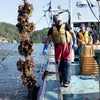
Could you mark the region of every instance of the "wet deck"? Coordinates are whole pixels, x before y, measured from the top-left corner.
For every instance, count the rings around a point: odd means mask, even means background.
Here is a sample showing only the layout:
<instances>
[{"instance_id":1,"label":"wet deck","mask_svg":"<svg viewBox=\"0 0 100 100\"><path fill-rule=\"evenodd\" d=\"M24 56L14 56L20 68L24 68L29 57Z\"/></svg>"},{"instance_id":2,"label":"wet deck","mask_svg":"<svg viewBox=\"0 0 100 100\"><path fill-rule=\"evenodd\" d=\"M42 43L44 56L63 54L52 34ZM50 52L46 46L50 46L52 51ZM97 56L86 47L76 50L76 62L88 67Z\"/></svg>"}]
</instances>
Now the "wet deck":
<instances>
[{"instance_id":1,"label":"wet deck","mask_svg":"<svg viewBox=\"0 0 100 100\"><path fill-rule=\"evenodd\" d=\"M39 94L38 100L45 100L43 99L48 100L100 100L99 93L99 82L97 78L97 76L84 76L80 74L80 63L77 61L73 63L72 64L72 71L71 82L69 86L70 87L64 88L66 87L60 87L58 73L54 58L54 52L53 48L51 48L51 52L50 52L48 64L47 69L50 72L54 72L50 74L51 75L46 76L40 89Z\"/></svg>"}]
</instances>

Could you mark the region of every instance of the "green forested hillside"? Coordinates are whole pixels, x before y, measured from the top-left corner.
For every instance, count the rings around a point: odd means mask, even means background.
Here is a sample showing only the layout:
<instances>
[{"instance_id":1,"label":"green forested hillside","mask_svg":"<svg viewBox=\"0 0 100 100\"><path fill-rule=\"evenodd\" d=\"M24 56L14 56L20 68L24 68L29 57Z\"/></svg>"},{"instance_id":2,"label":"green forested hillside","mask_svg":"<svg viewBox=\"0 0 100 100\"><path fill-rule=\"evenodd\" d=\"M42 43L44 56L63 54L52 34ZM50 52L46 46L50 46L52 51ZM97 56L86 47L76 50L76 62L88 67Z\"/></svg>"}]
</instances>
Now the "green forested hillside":
<instances>
[{"instance_id":1,"label":"green forested hillside","mask_svg":"<svg viewBox=\"0 0 100 100\"><path fill-rule=\"evenodd\" d=\"M47 37L47 33L49 29L50 28L45 28L42 30L34 31L31 36L31 40L32 40L36 43L44 43L45 41L46 35Z\"/></svg>"},{"instance_id":2,"label":"green forested hillside","mask_svg":"<svg viewBox=\"0 0 100 100\"><path fill-rule=\"evenodd\" d=\"M18 31L15 25L13 25L6 23L2 22L1 24L0 22L0 37L3 37L7 39L8 41L9 42L13 42L11 41L16 40L18 43L19 37Z\"/></svg>"},{"instance_id":3,"label":"green forested hillside","mask_svg":"<svg viewBox=\"0 0 100 100\"><path fill-rule=\"evenodd\" d=\"M1 24L0 22L0 37L3 37L7 39L9 43L10 42L13 42L15 39L18 43L20 39L20 37L18 31L15 25L10 24L2 22ZM35 41L33 42L36 43L43 43L45 40L47 33L47 31L50 29L48 28L44 28L46 29L34 31L31 35L31 40Z\"/></svg>"}]
</instances>

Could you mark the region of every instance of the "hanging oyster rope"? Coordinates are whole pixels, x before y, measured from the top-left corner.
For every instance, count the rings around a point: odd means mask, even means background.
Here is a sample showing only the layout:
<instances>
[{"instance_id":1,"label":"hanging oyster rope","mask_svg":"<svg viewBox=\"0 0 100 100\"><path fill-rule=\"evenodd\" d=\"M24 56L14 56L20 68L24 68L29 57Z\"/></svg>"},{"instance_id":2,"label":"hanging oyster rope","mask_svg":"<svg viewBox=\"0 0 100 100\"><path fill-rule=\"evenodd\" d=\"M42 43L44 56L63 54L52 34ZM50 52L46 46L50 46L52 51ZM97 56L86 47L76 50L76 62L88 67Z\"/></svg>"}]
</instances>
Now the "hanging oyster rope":
<instances>
[{"instance_id":1,"label":"hanging oyster rope","mask_svg":"<svg viewBox=\"0 0 100 100\"><path fill-rule=\"evenodd\" d=\"M34 23L30 22L32 23L29 23L29 17L33 16L32 15L33 8L32 4L30 4L26 1L28 0L22 0L24 1L24 5L20 5L18 9L18 23L16 25L17 29L18 27L20 37L21 37L20 45L18 46L18 50L20 54L20 55L25 57L25 61L21 59L19 59L19 61L17 63L17 67L18 71L22 72L22 74L21 78L23 82L22 83L22 89L26 84L27 82L27 87L29 91L32 89L36 82L36 78L31 72L34 67L36 67L36 66L32 57L31 56L33 49L34 51L33 45L33 41L31 41L29 36L33 31L35 28L35 27ZM29 57L30 55L30 59Z\"/></svg>"}]
</instances>

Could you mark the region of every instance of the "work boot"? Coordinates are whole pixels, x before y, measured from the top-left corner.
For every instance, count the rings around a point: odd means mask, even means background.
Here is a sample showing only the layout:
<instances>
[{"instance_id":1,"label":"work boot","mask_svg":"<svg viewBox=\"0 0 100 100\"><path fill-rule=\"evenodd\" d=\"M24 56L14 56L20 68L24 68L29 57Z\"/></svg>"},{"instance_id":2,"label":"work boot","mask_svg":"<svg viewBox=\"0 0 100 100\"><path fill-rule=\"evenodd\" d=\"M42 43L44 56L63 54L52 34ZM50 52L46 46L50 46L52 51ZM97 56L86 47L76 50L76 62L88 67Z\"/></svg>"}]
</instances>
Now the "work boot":
<instances>
[{"instance_id":1,"label":"work boot","mask_svg":"<svg viewBox=\"0 0 100 100\"><path fill-rule=\"evenodd\" d=\"M60 86L63 87L63 82L62 83L61 81Z\"/></svg>"},{"instance_id":2,"label":"work boot","mask_svg":"<svg viewBox=\"0 0 100 100\"><path fill-rule=\"evenodd\" d=\"M70 85L66 83L63 84L64 87L68 87Z\"/></svg>"},{"instance_id":3,"label":"work boot","mask_svg":"<svg viewBox=\"0 0 100 100\"><path fill-rule=\"evenodd\" d=\"M69 82L64 82L63 86L66 87L68 87L69 86Z\"/></svg>"}]
</instances>

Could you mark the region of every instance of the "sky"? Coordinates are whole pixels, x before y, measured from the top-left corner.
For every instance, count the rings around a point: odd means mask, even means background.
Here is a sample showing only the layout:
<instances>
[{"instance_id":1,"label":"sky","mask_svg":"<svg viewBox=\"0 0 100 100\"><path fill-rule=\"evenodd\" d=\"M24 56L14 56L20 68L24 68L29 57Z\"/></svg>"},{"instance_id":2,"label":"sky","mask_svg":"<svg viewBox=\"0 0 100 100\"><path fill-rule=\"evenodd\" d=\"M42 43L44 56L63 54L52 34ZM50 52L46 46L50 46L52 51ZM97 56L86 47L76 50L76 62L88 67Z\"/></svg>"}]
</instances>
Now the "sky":
<instances>
[{"instance_id":1,"label":"sky","mask_svg":"<svg viewBox=\"0 0 100 100\"><path fill-rule=\"evenodd\" d=\"M51 26L48 14L48 11L46 14L46 17L42 17L45 13L44 11L43 13L43 6L46 10L48 7L47 5L50 1L50 0L26 0L29 2L27 3L33 4L34 10L32 14L32 17L30 17L30 22L33 22L36 26L35 30L39 30L44 28L49 27ZM23 0L0 0L0 22L4 22L9 23L15 25L19 22L17 20L18 14L18 6L23 4ZM82 20L88 19L86 20L93 19L95 20L95 18L91 12L89 8L90 7L80 8L76 7L76 2L80 0L72 0L72 20L77 20L78 18L77 13L80 13L78 12L82 13ZM69 0L51 0L51 1L51 5L52 9L58 9L56 8L60 5L64 7L62 8L69 9ZM91 2L97 7L93 7L93 10L98 18L99 15L98 6L98 4L96 0L89 0L89 2ZM62 14L62 18L63 22L66 22L68 19L68 15L66 12Z\"/></svg>"}]
</instances>

